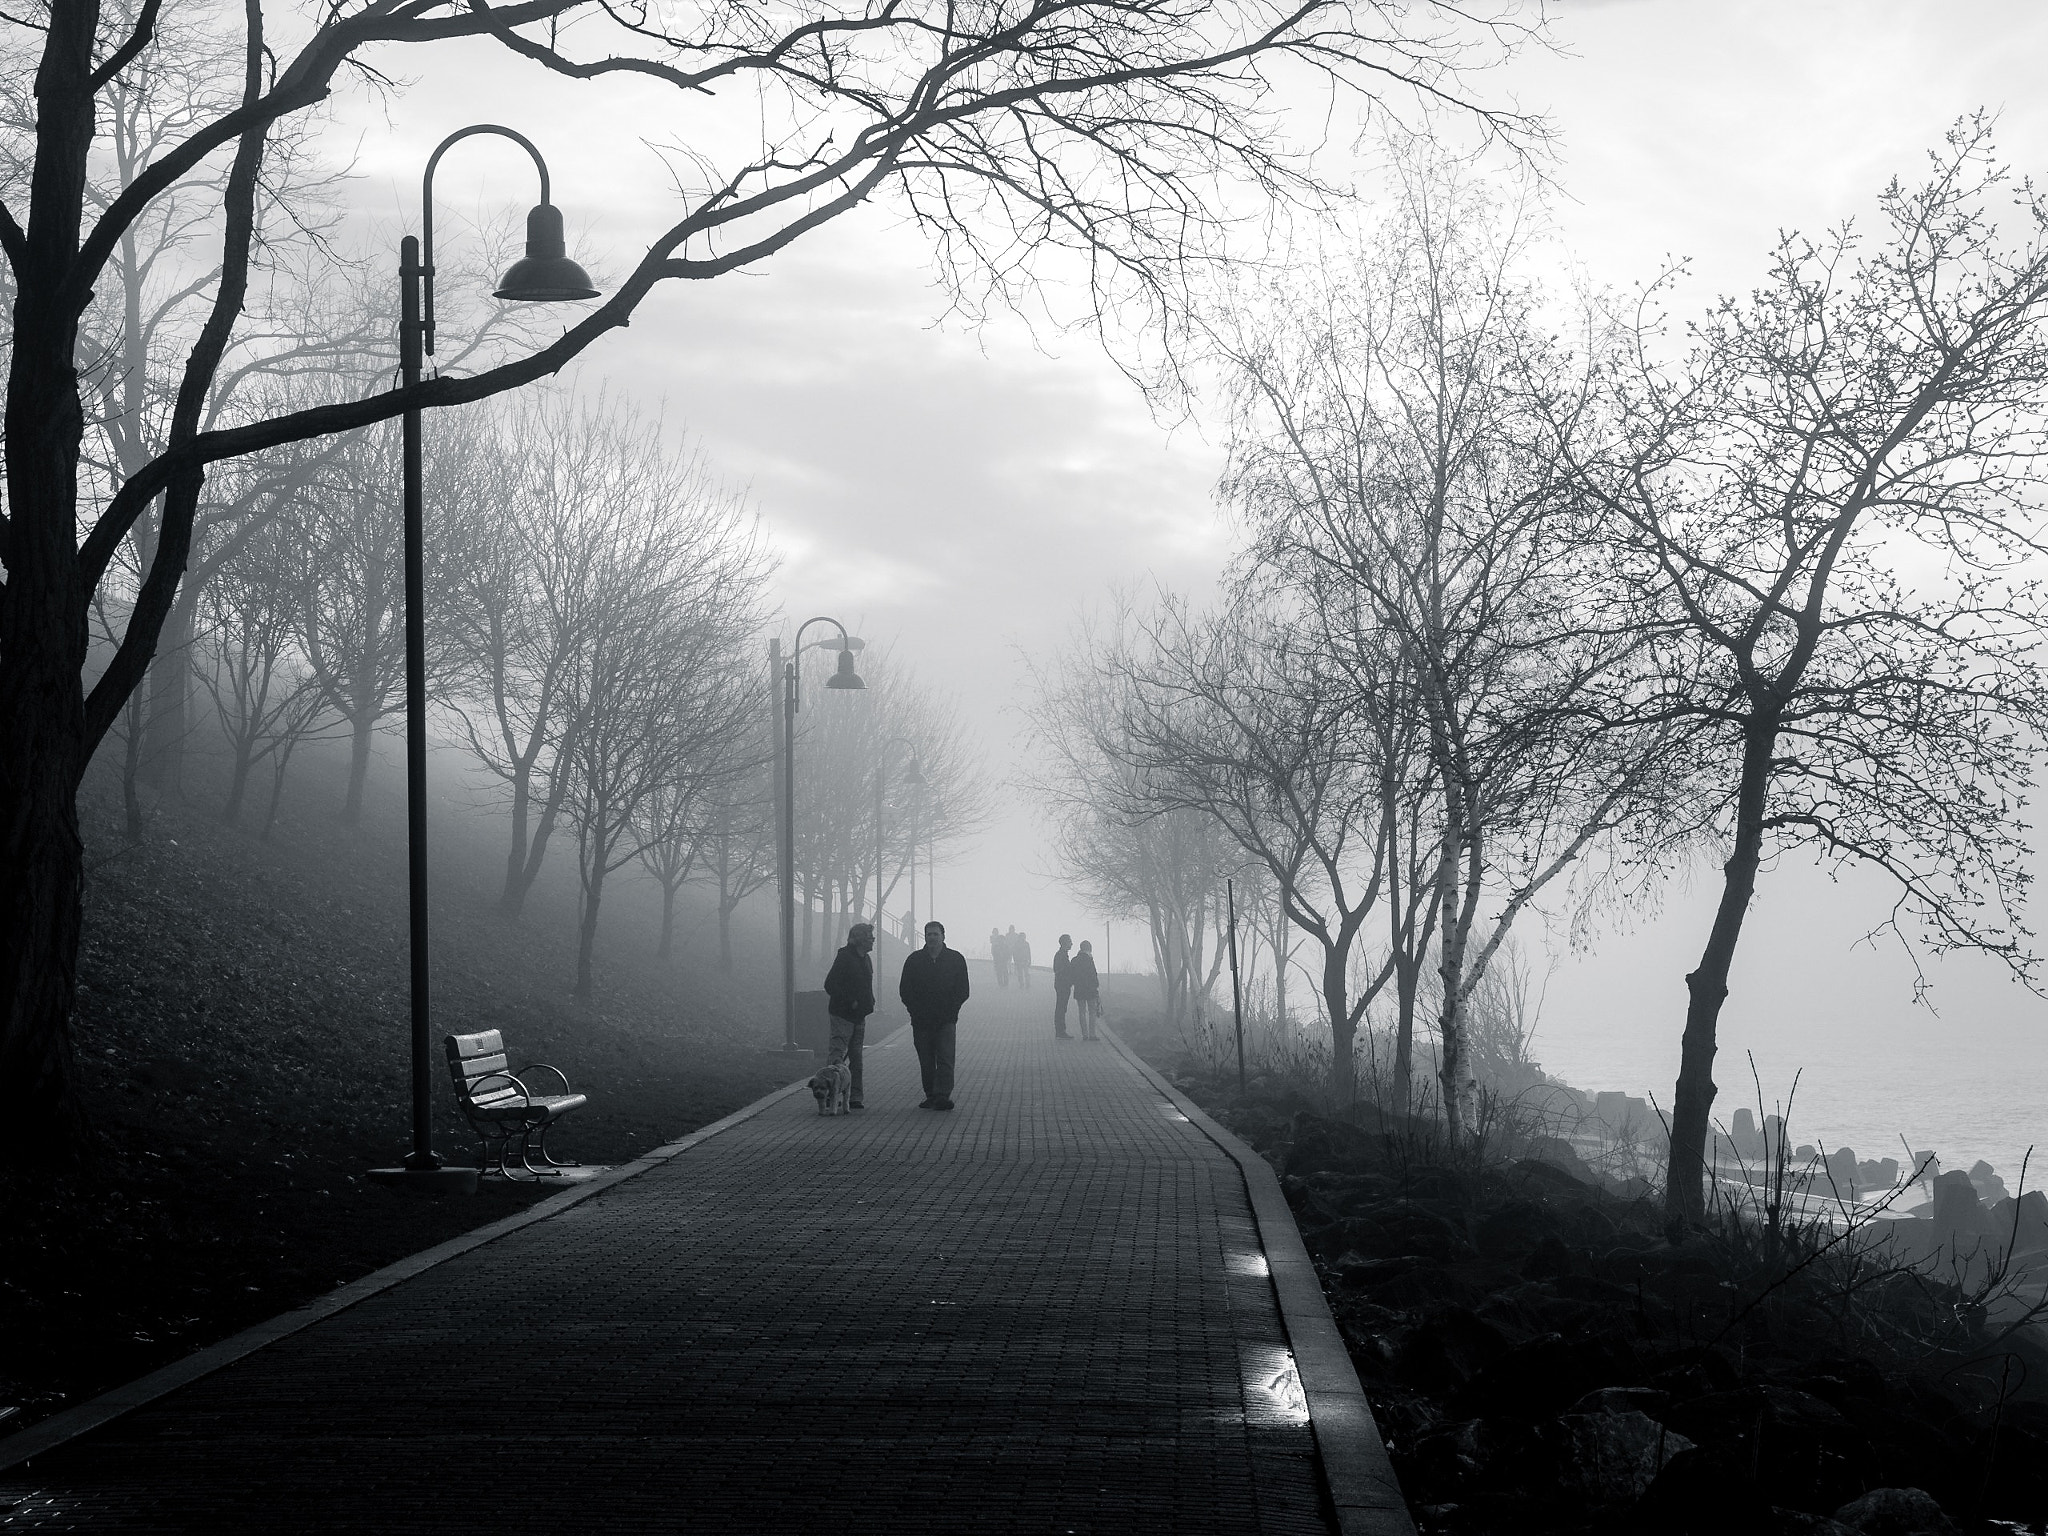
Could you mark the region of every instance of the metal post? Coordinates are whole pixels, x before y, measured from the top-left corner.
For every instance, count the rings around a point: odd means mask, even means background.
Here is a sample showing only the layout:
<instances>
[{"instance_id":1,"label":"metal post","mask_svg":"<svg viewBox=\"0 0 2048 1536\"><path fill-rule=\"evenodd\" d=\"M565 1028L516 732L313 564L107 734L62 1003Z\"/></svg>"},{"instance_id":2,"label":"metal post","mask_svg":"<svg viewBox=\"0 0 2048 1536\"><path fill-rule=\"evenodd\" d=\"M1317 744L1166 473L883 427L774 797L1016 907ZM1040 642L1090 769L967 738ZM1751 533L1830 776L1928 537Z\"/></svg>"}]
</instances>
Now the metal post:
<instances>
[{"instance_id":1,"label":"metal post","mask_svg":"<svg viewBox=\"0 0 2048 1536\"><path fill-rule=\"evenodd\" d=\"M783 833L781 884L782 989L785 1020L785 1050L796 1050L795 959L795 911L793 749L798 680L794 654L783 665L783 689L782 736L783 756L782 811Z\"/></svg>"},{"instance_id":2,"label":"metal post","mask_svg":"<svg viewBox=\"0 0 2048 1536\"><path fill-rule=\"evenodd\" d=\"M404 1165L408 1170L431 1171L442 1164L432 1147L432 1081L426 801L426 687L424 649L424 601L422 422L418 407L406 408L402 418L403 527L406 606L405 625L405 682L410 928L412 1118L413 1148ZM401 243L401 382L407 390L419 384L423 367L420 285L424 273L418 238L407 235Z\"/></svg>"},{"instance_id":3,"label":"metal post","mask_svg":"<svg viewBox=\"0 0 2048 1536\"><path fill-rule=\"evenodd\" d=\"M1234 901L1234 882L1226 880L1229 921L1229 953L1232 981L1238 1076L1241 1094L1246 1091L1246 1079L1237 940L1236 935Z\"/></svg>"}]
</instances>

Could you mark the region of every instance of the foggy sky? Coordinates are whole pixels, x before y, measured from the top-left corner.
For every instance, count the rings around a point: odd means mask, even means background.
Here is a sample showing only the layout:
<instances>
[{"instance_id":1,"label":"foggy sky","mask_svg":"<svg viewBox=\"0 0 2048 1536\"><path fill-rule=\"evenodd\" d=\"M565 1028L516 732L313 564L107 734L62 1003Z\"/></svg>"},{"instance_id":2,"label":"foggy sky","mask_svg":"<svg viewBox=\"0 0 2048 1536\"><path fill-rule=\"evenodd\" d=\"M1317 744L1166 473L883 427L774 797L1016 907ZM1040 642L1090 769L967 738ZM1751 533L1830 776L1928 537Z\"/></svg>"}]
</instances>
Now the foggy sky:
<instances>
[{"instance_id":1,"label":"foggy sky","mask_svg":"<svg viewBox=\"0 0 2048 1536\"><path fill-rule=\"evenodd\" d=\"M1116 583L1161 581L1198 591L1214 579L1231 541L1210 497L1221 454L1199 424L1164 427L1087 337L1036 337L1012 321L973 334L934 323L944 305L919 243L879 209L831 225L752 275L660 289L627 331L587 353L580 374L627 390L700 436L725 474L749 485L784 561L778 594L791 621L826 612L885 639L930 682L961 696L999 778L1024 744L1007 709L1025 682L1016 654L1055 645L1078 608ZM1694 274L1676 314L1751 285L1780 226L1814 229L1861 212L1892 173L1911 180L1953 119L1981 105L2001 112L2000 149L2022 170L2048 175L2048 120L2035 75L2048 50L2048 12L2035 1L1567 0L1555 31L1564 55L1532 54L1475 84L1483 98L1548 113L1561 133L1556 223L1594 282L1618 286L1653 277L1672 254L1691 257ZM344 102L333 142L356 155L365 212L412 221L420 159L441 134L470 121L501 120L533 136L547 152L577 250L625 266L640 236L675 217L668 182L639 138L679 139L694 128L637 118L630 89L592 93L542 76L489 46L430 53L421 88L378 105ZM1851 948L1883 908L1877 888L1787 870L1767 875L1724 1025L1724 1062L1754 1042L1796 1058L1803 1019L1912 1019L1909 964L1894 954ZM1635 932L1563 963L1549 986L1541 1056L1603 1086L1670 1089L1687 970L1704 935L1711 872L1701 872ZM971 946L995 923L1026 928L1044 957L1056 931L1101 932L1039 879L1030 807L1007 788L1005 822L939 876L939 915ZM2011 1019L2048 1020L1985 963L1939 971L1944 1039L1989 1042ZM443 206L482 210L531 201L528 174L512 150L468 145L443 168ZM1607 1040L1624 1021L1651 1039L1639 1062L1573 1046L1575 1021ZM2027 1070L2048 1091L2048 1028L2031 1028ZM1137 930L1123 928L1118 959L1136 949Z\"/></svg>"}]
</instances>

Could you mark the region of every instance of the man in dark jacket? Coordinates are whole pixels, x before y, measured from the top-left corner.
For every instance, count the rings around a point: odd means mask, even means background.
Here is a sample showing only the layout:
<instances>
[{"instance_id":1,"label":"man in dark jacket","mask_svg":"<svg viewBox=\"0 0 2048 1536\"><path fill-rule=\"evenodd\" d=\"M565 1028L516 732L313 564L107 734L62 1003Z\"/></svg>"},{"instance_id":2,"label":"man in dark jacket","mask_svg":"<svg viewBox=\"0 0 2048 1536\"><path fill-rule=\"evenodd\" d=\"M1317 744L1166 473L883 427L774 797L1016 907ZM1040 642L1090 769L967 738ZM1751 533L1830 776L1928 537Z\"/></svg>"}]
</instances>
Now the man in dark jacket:
<instances>
[{"instance_id":1,"label":"man in dark jacket","mask_svg":"<svg viewBox=\"0 0 2048 1536\"><path fill-rule=\"evenodd\" d=\"M1052 962L1052 980L1055 994L1054 1019L1056 1039L1071 1039L1066 1026L1067 1012L1072 986L1070 949L1073 942L1070 935L1061 933Z\"/></svg>"},{"instance_id":2,"label":"man in dark jacket","mask_svg":"<svg viewBox=\"0 0 2048 1536\"><path fill-rule=\"evenodd\" d=\"M876 1006L871 955L875 940L872 924L858 923L849 928L847 944L839 950L824 982L832 1030L827 1064L847 1061L850 1073L849 1108L863 1109L863 1053L865 1022Z\"/></svg>"},{"instance_id":3,"label":"man in dark jacket","mask_svg":"<svg viewBox=\"0 0 2048 1536\"><path fill-rule=\"evenodd\" d=\"M957 1019L970 991L965 956L946 947L944 926L936 921L924 925L924 947L906 957L898 992L910 1018L926 1096L919 1108L948 1111L954 1107L951 1096L953 1086Z\"/></svg>"}]
</instances>

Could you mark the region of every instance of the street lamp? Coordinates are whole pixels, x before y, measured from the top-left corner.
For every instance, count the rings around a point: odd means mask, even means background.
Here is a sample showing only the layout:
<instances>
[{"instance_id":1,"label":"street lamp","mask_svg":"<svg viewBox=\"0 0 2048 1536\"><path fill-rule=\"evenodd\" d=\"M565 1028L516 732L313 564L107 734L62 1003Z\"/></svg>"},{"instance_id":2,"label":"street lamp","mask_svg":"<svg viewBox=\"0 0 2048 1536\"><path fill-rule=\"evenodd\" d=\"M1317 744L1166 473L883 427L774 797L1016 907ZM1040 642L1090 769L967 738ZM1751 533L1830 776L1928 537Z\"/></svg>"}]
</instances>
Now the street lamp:
<instances>
[{"instance_id":1,"label":"street lamp","mask_svg":"<svg viewBox=\"0 0 2048 1536\"><path fill-rule=\"evenodd\" d=\"M432 1080L426 838L426 685L424 651L424 600L422 428L420 408L411 404L401 417L405 580L405 705L407 764L412 1062L412 1149L401 1168L372 1170L372 1177L388 1183L474 1186L475 1170L445 1168L432 1147ZM422 242L407 234L401 242L400 374L402 387L409 390L421 382L425 355L435 350L432 177L441 158L457 141L487 133L510 139L528 151L539 173L540 201L528 215L526 256L506 271L493 297L516 302L557 302L593 299L598 293L581 267L566 256L561 213L551 204L549 172L537 148L521 134L500 126L482 123L451 133L429 156L422 181Z\"/></svg>"},{"instance_id":2,"label":"street lamp","mask_svg":"<svg viewBox=\"0 0 2048 1536\"><path fill-rule=\"evenodd\" d=\"M885 846L884 825L884 785L888 748L892 745L903 745L912 752L910 765L904 776L904 784L913 787L922 787L925 782L915 755L916 745L901 735L886 738L879 747L875 783L875 810L877 850L875 921L880 926L883 915ZM909 921L914 932L915 922L915 846L913 831L910 865L910 904Z\"/></svg>"},{"instance_id":3,"label":"street lamp","mask_svg":"<svg viewBox=\"0 0 2048 1536\"><path fill-rule=\"evenodd\" d=\"M837 668L824 687L837 690L863 690L865 685L854 666L854 656L864 642L850 635L838 620L827 617L814 617L799 627L789 656L784 665L783 776L781 887L781 932L786 1051L797 1050L795 1004L794 739L796 717L800 707L800 658L804 647L803 634L812 624L829 624L838 630L838 639L813 642L815 648L838 650Z\"/></svg>"}]
</instances>

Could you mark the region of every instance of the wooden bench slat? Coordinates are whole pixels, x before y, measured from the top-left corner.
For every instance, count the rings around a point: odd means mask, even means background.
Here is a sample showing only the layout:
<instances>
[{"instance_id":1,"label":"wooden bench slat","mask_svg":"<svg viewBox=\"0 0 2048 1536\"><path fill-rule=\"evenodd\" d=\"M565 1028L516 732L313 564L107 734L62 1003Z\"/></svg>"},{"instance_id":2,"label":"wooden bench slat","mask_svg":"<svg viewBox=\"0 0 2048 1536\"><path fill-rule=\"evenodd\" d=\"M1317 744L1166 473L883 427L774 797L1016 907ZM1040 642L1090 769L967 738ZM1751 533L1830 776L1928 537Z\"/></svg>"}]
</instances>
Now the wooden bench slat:
<instances>
[{"instance_id":1,"label":"wooden bench slat","mask_svg":"<svg viewBox=\"0 0 2048 1536\"><path fill-rule=\"evenodd\" d=\"M495 1055L471 1058L460 1062L450 1062L451 1070L459 1073L464 1081L471 1082L493 1073L503 1073L509 1070L508 1059L502 1052Z\"/></svg>"},{"instance_id":2,"label":"wooden bench slat","mask_svg":"<svg viewBox=\"0 0 2048 1536\"><path fill-rule=\"evenodd\" d=\"M502 1034L498 1029L463 1035L447 1036L447 1043L451 1059L503 1054L504 1050Z\"/></svg>"}]
</instances>

